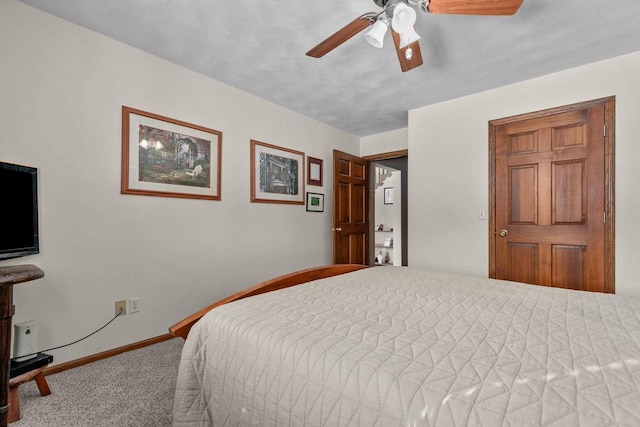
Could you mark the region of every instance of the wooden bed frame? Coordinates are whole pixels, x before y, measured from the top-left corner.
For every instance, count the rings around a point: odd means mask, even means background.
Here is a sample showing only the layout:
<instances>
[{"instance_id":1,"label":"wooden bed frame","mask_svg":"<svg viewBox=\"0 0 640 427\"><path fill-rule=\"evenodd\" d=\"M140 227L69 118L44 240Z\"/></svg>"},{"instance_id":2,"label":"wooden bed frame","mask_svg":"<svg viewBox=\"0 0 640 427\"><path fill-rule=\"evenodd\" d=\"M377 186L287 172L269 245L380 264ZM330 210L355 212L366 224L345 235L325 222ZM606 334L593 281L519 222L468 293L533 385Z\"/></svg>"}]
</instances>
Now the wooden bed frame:
<instances>
[{"instance_id":1,"label":"wooden bed frame","mask_svg":"<svg viewBox=\"0 0 640 427\"><path fill-rule=\"evenodd\" d=\"M192 326L203 316L211 310L219 306L248 297L285 288L312 281L363 269L369 266L354 264L337 264L311 268L291 273L271 279L248 288L221 300L199 311L170 327L169 330L172 335L179 337L186 338Z\"/></svg>"}]
</instances>

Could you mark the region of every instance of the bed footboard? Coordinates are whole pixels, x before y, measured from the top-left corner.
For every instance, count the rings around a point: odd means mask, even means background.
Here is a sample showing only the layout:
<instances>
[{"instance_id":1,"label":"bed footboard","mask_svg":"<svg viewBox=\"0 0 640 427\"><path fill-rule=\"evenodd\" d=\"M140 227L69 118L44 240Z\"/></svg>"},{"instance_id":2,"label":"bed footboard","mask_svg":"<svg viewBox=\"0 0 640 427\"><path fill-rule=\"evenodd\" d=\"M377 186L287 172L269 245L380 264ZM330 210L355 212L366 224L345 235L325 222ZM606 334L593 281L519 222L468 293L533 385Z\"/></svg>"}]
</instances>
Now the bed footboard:
<instances>
[{"instance_id":1,"label":"bed footboard","mask_svg":"<svg viewBox=\"0 0 640 427\"><path fill-rule=\"evenodd\" d=\"M179 337L186 338L192 326L204 315L211 310L221 305L237 300L256 295L320 279L334 276L366 268L368 266L356 264L336 264L320 267L316 267L295 272L271 279L248 288L221 300L199 311L170 327L169 330L172 335Z\"/></svg>"}]
</instances>

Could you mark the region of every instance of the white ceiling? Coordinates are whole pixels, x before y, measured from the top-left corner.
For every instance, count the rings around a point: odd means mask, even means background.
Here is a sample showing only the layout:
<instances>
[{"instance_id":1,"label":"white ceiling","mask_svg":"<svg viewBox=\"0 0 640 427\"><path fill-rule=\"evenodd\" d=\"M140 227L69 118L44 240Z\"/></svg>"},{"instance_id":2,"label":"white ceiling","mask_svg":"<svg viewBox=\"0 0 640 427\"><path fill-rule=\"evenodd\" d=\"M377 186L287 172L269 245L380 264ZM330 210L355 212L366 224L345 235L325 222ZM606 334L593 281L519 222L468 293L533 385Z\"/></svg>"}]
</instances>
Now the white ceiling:
<instances>
[{"instance_id":1,"label":"white ceiling","mask_svg":"<svg viewBox=\"0 0 640 427\"><path fill-rule=\"evenodd\" d=\"M28 4L195 71L358 136L362 136L407 127L407 110L619 55L640 50L640 0L597 1L593 0L525 0L518 13L511 17L491 17L432 15L418 10L416 29L419 34L424 65L406 73L401 72L391 37L388 33L382 50L372 47L363 39L364 31L319 60L305 56L306 51L361 14L380 9L370 0L260 0L248 1L172 0L20 0Z\"/></svg>"}]
</instances>

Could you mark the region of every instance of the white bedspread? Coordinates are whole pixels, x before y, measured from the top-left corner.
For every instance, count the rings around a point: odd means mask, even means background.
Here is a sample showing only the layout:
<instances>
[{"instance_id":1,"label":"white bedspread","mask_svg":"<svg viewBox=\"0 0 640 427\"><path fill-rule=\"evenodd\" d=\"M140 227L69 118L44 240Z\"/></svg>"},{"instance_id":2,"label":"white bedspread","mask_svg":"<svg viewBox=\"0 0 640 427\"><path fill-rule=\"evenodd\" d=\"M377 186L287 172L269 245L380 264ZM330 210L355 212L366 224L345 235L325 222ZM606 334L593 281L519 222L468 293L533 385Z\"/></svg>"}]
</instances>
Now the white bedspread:
<instances>
[{"instance_id":1,"label":"white bedspread","mask_svg":"<svg viewBox=\"0 0 640 427\"><path fill-rule=\"evenodd\" d=\"M183 350L174 407L174 425L257 426L545 426L640 426L640 299L535 286L401 267L375 267L234 302L213 310L192 328Z\"/></svg>"}]
</instances>

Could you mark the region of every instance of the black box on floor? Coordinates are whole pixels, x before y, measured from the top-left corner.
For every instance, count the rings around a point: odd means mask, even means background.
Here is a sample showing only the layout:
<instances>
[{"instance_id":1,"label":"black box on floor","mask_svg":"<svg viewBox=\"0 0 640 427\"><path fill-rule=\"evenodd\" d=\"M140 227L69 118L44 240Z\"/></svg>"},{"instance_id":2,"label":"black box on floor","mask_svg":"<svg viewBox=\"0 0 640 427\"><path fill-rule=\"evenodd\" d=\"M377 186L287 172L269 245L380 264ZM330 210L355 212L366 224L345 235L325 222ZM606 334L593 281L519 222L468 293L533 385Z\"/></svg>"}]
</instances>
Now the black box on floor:
<instances>
[{"instance_id":1,"label":"black box on floor","mask_svg":"<svg viewBox=\"0 0 640 427\"><path fill-rule=\"evenodd\" d=\"M36 369L40 368L49 364L53 362L53 356L45 353L39 353L36 357L22 362L18 362L12 359L10 363L10 378L14 378L21 375Z\"/></svg>"}]
</instances>

